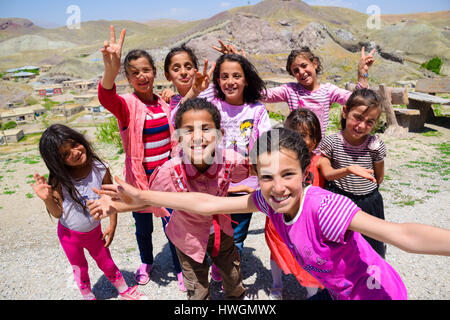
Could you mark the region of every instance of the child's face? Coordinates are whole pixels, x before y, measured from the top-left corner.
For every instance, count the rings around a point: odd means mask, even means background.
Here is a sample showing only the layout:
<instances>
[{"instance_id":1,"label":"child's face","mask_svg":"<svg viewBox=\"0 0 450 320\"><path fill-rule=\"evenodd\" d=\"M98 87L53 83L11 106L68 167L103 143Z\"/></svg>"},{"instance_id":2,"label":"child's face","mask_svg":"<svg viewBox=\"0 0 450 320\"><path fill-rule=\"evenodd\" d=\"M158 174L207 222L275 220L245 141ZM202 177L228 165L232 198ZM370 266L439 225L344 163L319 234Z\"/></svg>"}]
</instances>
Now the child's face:
<instances>
[{"instance_id":1,"label":"child's face","mask_svg":"<svg viewBox=\"0 0 450 320\"><path fill-rule=\"evenodd\" d=\"M169 72L166 72L165 75L168 81L172 81L181 95L184 96L191 88L195 73L195 67L188 53L184 52L180 52L171 58L171 62L169 68Z\"/></svg>"},{"instance_id":2,"label":"child's face","mask_svg":"<svg viewBox=\"0 0 450 320\"><path fill-rule=\"evenodd\" d=\"M346 126L344 130L344 136L349 143L357 145L363 143L366 137L372 130L376 124L377 120L380 115L380 112L378 108L369 108L366 106L360 106L354 107L348 112L344 106L343 116L346 120Z\"/></svg>"},{"instance_id":3,"label":"child's face","mask_svg":"<svg viewBox=\"0 0 450 320\"><path fill-rule=\"evenodd\" d=\"M297 213L300 207L300 202L302 198L303 190L302 184L303 176L300 163L295 152L291 150L282 149L279 151L275 151L271 153L265 153L259 156L257 163L259 184L263 197L276 212L284 214L293 218Z\"/></svg>"},{"instance_id":4,"label":"child's face","mask_svg":"<svg viewBox=\"0 0 450 320\"><path fill-rule=\"evenodd\" d=\"M127 78L129 82L133 87L136 92L140 94L147 94L153 92L153 84L155 76L155 71L146 57L141 57L137 59L130 61L130 65L127 69Z\"/></svg>"},{"instance_id":5,"label":"child's face","mask_svg":"<svg viewBox=\"0 0 450 320\"><path fill-rule=\"evenodd\" d=\"M215 148L222 133L221 131L217 130L211 114L205 110L189 110L182 115L181 125L178 131L180 139L180 143L183 149L184 154L188 156L192 164L200 171L204 171L212 164L215 152Z\"/></svg>"},{"instance_id":6,"label":"child's face","mask_svg":"<svg viewBox=\"0 0 450 320\"><path fill-rule=\"evenodd\" d=\"M224 61L220 67L220 77L218 82L223 93L224 93L226 102L233 105L242 105L244 102L244 90L247 84L244 72L239 62L233 61Z\"/></svg>"},{"instance_id":7,"label":"child's face","mask_svg":"<svg viewBox=\"0 0 450 320\"><path fill-rule=\"evenodd\" d=\"M297 131L302 137L305 143L308 148L309 152L311 152L317 147L313 137L312 136L310 130L301 126L299 126L297 130Z\"/></svg>"},{"instance_id":8,"label":"child's face","mask_svg":"<svg viewBox=\"0 0 450 320\"><path fill-rule=\"evenodd\" d=\"M61 156L64 162L67 166L74 167L80 167L85 165L87 160L87 156L85 147L81 144L74 141L68 141L62 145L59 150Z\"/></svg>"},{"instance_id":9,"label":"child's face","mask_svg":"<svg viewBox=\"0 0 450 320\"><path fill-rule=\"evenodd\" d=\"M312 62L308 59L302 56L303 55L298 55L294 60L291 66L291 71L299 83L305 88L312 91L317 83L317 73L316 75L317 64L316 62Z\"/></svg>"}]
</instances>

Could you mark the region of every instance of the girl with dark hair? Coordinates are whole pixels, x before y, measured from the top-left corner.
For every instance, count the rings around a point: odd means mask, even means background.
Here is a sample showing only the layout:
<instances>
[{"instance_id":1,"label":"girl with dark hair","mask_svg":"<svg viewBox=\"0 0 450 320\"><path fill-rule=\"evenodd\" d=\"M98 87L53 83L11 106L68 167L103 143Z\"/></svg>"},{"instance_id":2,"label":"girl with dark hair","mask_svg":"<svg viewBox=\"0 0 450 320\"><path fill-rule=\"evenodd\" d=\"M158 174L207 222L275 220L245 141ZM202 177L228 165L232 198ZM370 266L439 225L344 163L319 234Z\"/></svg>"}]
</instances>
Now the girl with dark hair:
<instances>
[{"instance_id":1,"label":"girl with dark hair","mask_svg":"<svg viewBox=\"0 0 450 320\"><path fill-rule=\"evenodd\" d=\"M117 177L114 179L119 185L103 186L103 191L95 190L103 195L100 200L95 200L89 207L96 218L106 217L108 212L113 212L125 202L130 206L138 208L151 205L166 206L172 205L176 209L208 216L224 213L243 212L261 212L267 215L299 265L323 284L330 298L341 300L382 300L407 299L407 291L400 276L391 265L379 256L361 235L368 235L380 241L389 243L409 253L450 256L450 230L422 224L388 222L367 214L347 197L332 193L319 187L303 185L304 174L310 162L309 150L300 135L292 130L280 128L262 134L256 143L251 156L256 165L260 189L252 194L232 198L228 197L219 197L204 193L168 193L152 191L140 191ZM119 197L122 201L111 201Z\"/></svg>"},{"instance_id":2,"label":"girl with dark hair","mask_svg":"<svg viewBox=\"0 0 450 320\"><path fill-rule=\"evenodd\" d=\"M235 150L247 157L252 146L261 133L271 129L270 121L265 107L260 101L261 93L265 88L265 84L258 74L255 67L243 55L231 53L222 55L216 62L212 75L213 84L209 86L210 74L206 74L206 62L203 74L197 75L190 92L186 95L184 99L198 96L212 102L220 110L222 121L222 127L225 133L222 142L222 147ZM242 253L244 240L246 239L252 215L244 215L236 214L231 217L234 222L234 238L240 254ZM229 190L229 196L237 196L254 192L258 187L256 176L252 176L238 184L232 184ZM213 264L212 269L212 279L219 282L222 278Z\"/></svg>"},{"instance_id":3,"label":"girl with dark hair","mask_svg":"<svg viewBox=\"0 0 450 320\"><path fill-rule=\"evenodd\" d=\"M384 212L383 199L378 189L384 178L384 160L387 152L385 144L378 137L371 134L381 114L381 103L376 93L369 89L360 89L354 91L343 108L341 121L342 127L341 131L326 137L322 142L320 148L322 156L317 166L329 184L327 187L330 191L347 196L364 211L380 219L384 219ZM366 237L366 239L380 256L385 258L386 247L382 242Z\"/></svg>"},{"instance_id":4,"label":"girl with dark hair","mask_svg":"<svg viewBox=\"0 0 450 320\"><path fill-rule=\"evenodd\" d=\"M322 84L319 81L318 75L322 72L323 68L319 57L314 54L308 47L303 47L298 50L292 50L287 60L286 70L292 76L296 78L297 83L289 83L273 88L267 89L263 95L262 101L269 103L285 102L288 104L290 111L300 108L305 108L314 112L317 116L321 125L322 138L324 137L328 126L329 116L329 111L332 104L336 102L344 105L351 93L330 83ZM364 46L361 51L361 55L358 67L358 79L357 88L368 87L368 70L374 62L373 54L375 50L366 55Z\"/></svg>"},{"instance_id":5,"label":"girl with dark hair","mask_svg":"<svg viewBox=\"0 0 450 320\"><path fill-rule=\"evenodd\" d=\"M157 167L165 163L169 158L174 143L170 140L174 128L171 122L171 110L164 100L154 94L153 85L156 74L156 68L152 57L144 50L131 50L124 60L125 76L134 89L133 94L126 94L120 97L116 92L115 80L120 70L122 49L126 31L122 30L118 43L116 43L115 28L111 25L110 36L110 42L106 41L102 49L105 71L98 90L99 102L117 118L125 155L125 179L130 183L143 190L148 189L150 176ZM158 216L164 216L162 222L164 230L169 218L167 211L153 211L158 209L150 209L133 213L136 227L136 237L142 263L136 272L135 278L138 284L144 285L149 282L154 259L152 238L153 226L153 212ZM181 270L174 247L169 241L174 268L177 275L180 290L185 291Z\"/></svg>"},{"instance_id":6,"label":"girl with dark hair","mask_svg":"<svg viewBox=\"0 0 450 320\"><path fill-rule=\"evenodd\" d=\"M121 298L128 300L136 300L147 299L144 295L138 292L135 287L129 288L112 258L108 248L113 239L117 223L117 215L111 215L109 228L102 234L100 221L95 221L89 214L86 204L87 200L99 198L92 190L92 187L100 188L102 184L113 182L108 168L105 164L93 151L91 146L81 133L63 125L56 124L49 127L43 134L40 140L39 147L40 153L49 171L49 181L38 174L34 175L35 183L31 185L38 197L43 200L49 213L58 220L58 237L62 247L73 269L75 280L84 299L89 300L96 300L92 291L88 271L88 264L85 257L84 248L89 252L100 268L118 291Z\"/></svg>"}]
</instances>

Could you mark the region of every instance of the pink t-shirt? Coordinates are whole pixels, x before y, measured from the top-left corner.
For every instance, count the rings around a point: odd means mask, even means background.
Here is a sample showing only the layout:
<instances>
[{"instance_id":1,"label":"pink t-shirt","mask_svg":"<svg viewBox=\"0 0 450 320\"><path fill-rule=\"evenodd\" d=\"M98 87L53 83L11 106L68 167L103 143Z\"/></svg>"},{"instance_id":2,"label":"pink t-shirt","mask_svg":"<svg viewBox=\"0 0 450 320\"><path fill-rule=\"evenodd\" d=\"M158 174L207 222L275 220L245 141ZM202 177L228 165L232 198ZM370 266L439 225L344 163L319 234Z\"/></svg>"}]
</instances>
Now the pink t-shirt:
<instances>
[{"instance_id":1,"label":"pink t-shirt","mask_svg":"<svg viewBox=\"0 0 450 320\"><path fill-rule=\"evenodd\" d=\"M189 192L200 192L215 195L220 195L222 183L225 179L226 168L226 164L232 164L231 179L232 182L238 182L246 179L249 175L249 166L247 161L240 155L232 150L223 150L217 148L213 164L203 173L198 171L189 161L185 156L180 156L173 158L165 163L154 172L151 178L150 189L155 191L178 192L177 181L173 179L174 168L178 165L182 165L184 170L186 187ZM174 210L166 229L166 233L168 237L177 248L197 262L202 263L204 259L211 230L213 223L213 217L200 215L178 210ZM229 216L221 215L219 218L219 224L222 231L229 236L233 237L233 230Z\"/></svg>"},{"instance_id":2,"label":"pink t-shirt","mask_svg":"<svg viewBox=\"0 0 450 320\"><path fill-rule=\"evenodd\" d=\"M229 104L226 102L214 97L211 101L219 110L221 114L221 126L224 130L224 135L222 141L221 147L225 149L231 149L239 153L244 157L248 157L251 149L254 143L262 133L271 129L271 123L265 105L259 102L252 104L245 104L238 106ZM245 185L254 189L258 189L258 181L256 176L250 176L249 178L237 184L233 184L230 186Z\"/></svg>"},{"instance_id":3,"label":"pink t-shirt","mask_svg":"<svg viewBox=\"0 0 450 320\"><path fill-rule=\"evenodd\" d=\"M305 190L301 205L298 213L292 221L286 222L283 215L274 211L265 200L259 190L253 194L253 200L258 209L270 218L277 231L292 253L301 267L310 273L327 288L334 299L345 300L400 300L407 299L407 291L400 277L394 269L374 251L361 234L347 229L354 216L360 209L349 199L343 196L332 193L319 187L309 186Z\"/></svg>"}]
</instances>

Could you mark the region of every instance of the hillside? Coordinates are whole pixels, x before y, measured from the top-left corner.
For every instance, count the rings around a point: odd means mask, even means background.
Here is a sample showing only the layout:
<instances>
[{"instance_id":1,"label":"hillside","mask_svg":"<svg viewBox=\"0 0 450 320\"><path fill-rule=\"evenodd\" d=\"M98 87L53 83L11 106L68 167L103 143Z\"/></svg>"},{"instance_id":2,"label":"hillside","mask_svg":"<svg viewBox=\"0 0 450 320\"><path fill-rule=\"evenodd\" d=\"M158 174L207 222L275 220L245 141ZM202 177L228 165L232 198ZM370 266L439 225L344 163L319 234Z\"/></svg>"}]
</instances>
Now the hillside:
<instances>
[{"instance_id":1,"label":"hillside","mask_svg":"<svg viewBox=\"0 0 450 320\"><path fill-rule=\"evenodd\" d=\"M74 77L96 77L102 68L100 49L104 40L109 39L109 25L114 24L117 30L127 28L127 36L124 48L124 54L133 48L142 48L150 51L161 70L163 59L171 47L184 43L194 48L200 59L217 59L218 53L209 48L220 39L231 42L238 47L245 48L251 60L264 77L288 77L284 70L286 57L292 49L305 45L310 46L322 59L325 67L324 78L340 75L340 81L354 81L360 47L364 45L378 48L377 62L371 73L371 81L393 83L398 80L418 79L425 76L418 65L436 55L444 58L444 73L449 74L450 46L450 31L447 25L450 20L450 11L404 15L383 15L381 30L368 30L366 23L368 15L349 9L335 7L311 6L299 0L265 0L255 5L245 6L222 12L207 19L190 22L164 19L141 23L130 21L107 21L103 20L83 22L79 30L70 30L65 27L53 29L42 29L25 19L0 19L0 70L31 64L49 63L55 66L49 74L63 74ZM158 72L161 79L164 73Z\"/></svg>"}]
</instances>

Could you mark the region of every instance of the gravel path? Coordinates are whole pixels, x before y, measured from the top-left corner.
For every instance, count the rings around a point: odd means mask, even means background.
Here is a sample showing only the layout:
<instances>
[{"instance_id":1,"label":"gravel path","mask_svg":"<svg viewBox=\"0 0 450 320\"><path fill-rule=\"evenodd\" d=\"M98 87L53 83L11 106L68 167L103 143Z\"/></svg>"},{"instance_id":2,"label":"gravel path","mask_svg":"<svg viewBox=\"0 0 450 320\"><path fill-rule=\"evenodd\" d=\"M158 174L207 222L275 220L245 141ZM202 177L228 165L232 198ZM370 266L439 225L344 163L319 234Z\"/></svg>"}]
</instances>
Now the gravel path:
<instances>
[{"instance_id":1,"label":"gravel path","mask_svg":"<svg viewBox=\"0 0 450 320\"><path fill-rule=\"evenodd\" d=\"M0 281L2 285L0 300L79 300L81 296L73 280L72 270L60 246L56 233L57 221L49 217L41 200L34 196L29 184L33 173L38 172L42 174L48 172L34 147L27 150L0 155ZM449 208L449 161L448 157L450 130L430 125L440 131L438 135L426 136L419 134L410 134L404 138L381 137L388 145L389 154L386 160L386 180L383 184L382 194L385 200L386 218L391 221L425 223L450 229ZM389 245L386 259L399 273L408 289L409 299L431 300L438 299L450 300L450 278L448 257L409 254ZM253 215L249 234L245 244L242 263L244 283L253 297L260 300L267 299L271 280L269 253L264 240L265 215L258 213ZM161 221L154 219L154 249L155 261L150 283L140 289L153 300L185 300L186 295L178 290L176 278L172 268L169 248L162 230ZM111 250L114 261L121 270L128 284L134 284L133 275L140 263L134 232L134 221L130 213L119 214L118 225ZM117 299L117 292L100 271L91 257L87 255L94 294L100 299ZM99 153L112 167L113 174L120 175L122 170L123 156L117 156L110 146L95 144ZM306 292L298 284L293 276L284 276L284 299L304 299ZM224 295L220 290L220 285L213 284L211 289L212 299L223 299Z\"/></svg>"}]
</instances>

